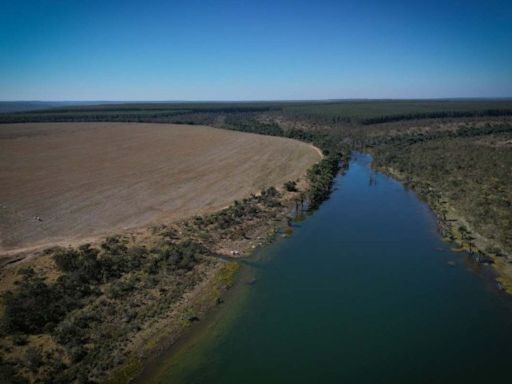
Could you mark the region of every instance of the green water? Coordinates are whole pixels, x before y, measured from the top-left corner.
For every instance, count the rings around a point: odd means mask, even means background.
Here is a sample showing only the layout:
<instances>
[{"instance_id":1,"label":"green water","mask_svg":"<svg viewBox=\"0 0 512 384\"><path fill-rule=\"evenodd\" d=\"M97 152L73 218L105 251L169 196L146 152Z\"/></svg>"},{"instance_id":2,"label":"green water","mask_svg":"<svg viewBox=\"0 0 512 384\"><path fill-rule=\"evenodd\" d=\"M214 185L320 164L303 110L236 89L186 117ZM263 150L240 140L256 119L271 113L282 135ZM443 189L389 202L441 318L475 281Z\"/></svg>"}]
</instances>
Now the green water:
<instances>
[{"instance_id":1,"label":"green water","mask_svg":"<svg viewBox=\"0 0 512 384\"><path fill-rule=\"evenodd\" d=\"M278 241L244 263L240 286L224 304L171 354L154 364L145 375L145 382L174 383L440 383L512 383L512 309L509 298L495 290L488 267L477 268L466 255L452 253L436 232L434 219L427 206L397 182L381 174L373 175L368 166L371 158L360 154L355 156L346 175L338 178L331 198L311 217L295 226L294 233L290 238ZM245 283L254 278L256 282L252 285ZM456 267L449 266L448 261L456 262Z\"/></svg>"}]
</instances>

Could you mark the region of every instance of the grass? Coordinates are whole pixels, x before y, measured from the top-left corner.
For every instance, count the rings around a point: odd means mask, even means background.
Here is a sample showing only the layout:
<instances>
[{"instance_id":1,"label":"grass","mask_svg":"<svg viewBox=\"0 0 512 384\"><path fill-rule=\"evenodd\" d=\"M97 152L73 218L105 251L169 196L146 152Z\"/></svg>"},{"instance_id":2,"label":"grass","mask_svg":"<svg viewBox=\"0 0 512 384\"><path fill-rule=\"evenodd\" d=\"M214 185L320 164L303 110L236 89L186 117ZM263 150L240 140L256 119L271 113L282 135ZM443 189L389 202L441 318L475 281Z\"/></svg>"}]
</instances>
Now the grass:
<instances>
[{"instance_id":1,"label":"grass","mask_svg":"<svg viewBox=\"0 0 512 384\"><path fill-rule=\"evenodd\" d=\"M216 281L222 286L229 288L233 286L237 273L241 266L236 262L227 262L223 267L217 276Z\"/></svg>"}]
</instances>

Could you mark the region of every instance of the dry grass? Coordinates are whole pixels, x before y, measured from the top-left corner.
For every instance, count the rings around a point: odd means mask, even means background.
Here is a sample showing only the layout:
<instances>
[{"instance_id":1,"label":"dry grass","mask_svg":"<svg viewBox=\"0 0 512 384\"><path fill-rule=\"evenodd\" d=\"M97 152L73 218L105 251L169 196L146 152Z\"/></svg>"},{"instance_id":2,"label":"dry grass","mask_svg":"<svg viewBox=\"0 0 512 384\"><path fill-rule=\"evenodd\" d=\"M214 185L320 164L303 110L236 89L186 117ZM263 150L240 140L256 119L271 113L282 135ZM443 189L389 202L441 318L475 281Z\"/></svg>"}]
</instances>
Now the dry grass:
<instances>
[{"instance_id":1,"label":"dry grass","mask_svg":"<svg viewBox=\"0 0 512 384\"><path fill-rule=\"evenodd\" d=\"M222 208L233 201L272 185L277 186L288 180L300 177L320 156L312 146L288 139L262 136L216 129L210 127L160 124L118 123L33 123L33 124L0 125L0 239L0 252L5 254L28 247L79 241L114 232L143 226L164 220L177 219Z\"/></svg>"}]
</instances>

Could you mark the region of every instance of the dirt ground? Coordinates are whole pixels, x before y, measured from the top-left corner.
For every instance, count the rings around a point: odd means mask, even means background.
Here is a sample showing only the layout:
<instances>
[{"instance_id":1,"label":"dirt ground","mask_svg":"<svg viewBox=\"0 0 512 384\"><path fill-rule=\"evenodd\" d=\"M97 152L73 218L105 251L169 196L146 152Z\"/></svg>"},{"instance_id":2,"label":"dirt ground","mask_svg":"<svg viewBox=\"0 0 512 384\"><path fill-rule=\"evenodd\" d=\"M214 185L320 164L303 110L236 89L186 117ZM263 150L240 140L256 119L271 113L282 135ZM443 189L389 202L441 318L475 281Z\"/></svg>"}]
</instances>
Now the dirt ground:
<instances>
[{"instance_id":1,"label":"dirt ground","mask_svg":"<svg viewBox=\"0 0 512 384\"><path fill-rule=\"evenodd\" d=\"M31 247L71 243L150 224L187 217L200 213L216 210L271 185L278 186L301 175L321 157L316 148L300 142L282 138L255 135L200 126L129 123L33 123L25 124L0 125L0 255L6 255Z\"/></svg>"}]
</instances>

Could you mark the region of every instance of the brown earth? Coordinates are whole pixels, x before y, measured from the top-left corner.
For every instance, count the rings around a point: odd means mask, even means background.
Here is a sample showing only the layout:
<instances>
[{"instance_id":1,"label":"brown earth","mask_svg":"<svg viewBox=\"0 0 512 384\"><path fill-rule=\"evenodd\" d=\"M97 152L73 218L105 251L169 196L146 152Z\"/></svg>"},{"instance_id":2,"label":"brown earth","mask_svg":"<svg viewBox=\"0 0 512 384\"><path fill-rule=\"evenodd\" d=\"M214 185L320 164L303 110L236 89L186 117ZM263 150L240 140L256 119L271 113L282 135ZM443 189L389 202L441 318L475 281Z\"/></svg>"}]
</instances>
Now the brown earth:
<instances>
[{"instance_id":1,"label":"brown earth","mask_svg":"<svg viewBox=\"0 0 512 384\"><path fill-rule=\"evenodd\" d=\"M203 126L127 123L32 123L0 125L0 254L8 255L30 247L72 243L111 233L216 210L265 187L282 185L285 181L296 179L321 157L315 147L293 140L222 130Z\"/></svg>"}]
</instances>

